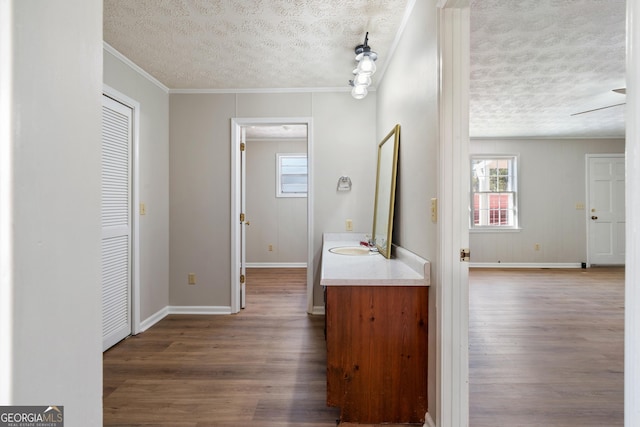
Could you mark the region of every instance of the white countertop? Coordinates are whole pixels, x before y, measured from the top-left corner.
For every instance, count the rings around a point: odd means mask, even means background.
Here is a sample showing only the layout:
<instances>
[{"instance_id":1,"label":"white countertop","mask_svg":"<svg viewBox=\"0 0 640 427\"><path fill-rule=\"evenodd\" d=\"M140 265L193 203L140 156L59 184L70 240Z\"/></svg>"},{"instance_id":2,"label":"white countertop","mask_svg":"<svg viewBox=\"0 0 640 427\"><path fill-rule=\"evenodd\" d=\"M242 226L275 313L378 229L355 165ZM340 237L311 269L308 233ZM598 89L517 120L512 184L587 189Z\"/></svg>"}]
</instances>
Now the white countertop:
<instances>
[{"instance_id":1,"label":"white countertop","mask_svg":"<svg viewBox=\"0 0 640 427\"><path fill-rule=\"evenodd\" d=\"M360 241L364 239L364 235L357 233L325 233L323 237L321 276L320 285L325 286L430 286L430 263L405 249L396 246L395 258L387 259L378 253L370 255L343 255L330 252L331 248L348 246L360 246Z\"/></svg>"}]
</instances>

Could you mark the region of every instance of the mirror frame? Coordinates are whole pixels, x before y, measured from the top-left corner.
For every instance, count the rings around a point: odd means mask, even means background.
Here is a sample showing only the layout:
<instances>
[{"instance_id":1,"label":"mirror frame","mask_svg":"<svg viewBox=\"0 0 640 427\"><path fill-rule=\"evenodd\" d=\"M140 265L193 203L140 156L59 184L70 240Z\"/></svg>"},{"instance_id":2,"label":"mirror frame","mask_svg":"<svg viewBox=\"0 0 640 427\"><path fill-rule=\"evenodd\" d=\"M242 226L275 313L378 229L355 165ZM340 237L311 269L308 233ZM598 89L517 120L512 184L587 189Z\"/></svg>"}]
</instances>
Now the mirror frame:
<instances>
[{"instance_id":1,"label":"mirror frame","mask_svg":"<svg viewBox=\"0 0 640 427\"><path fill-rule=\"evenodd\" d=\"M397 171L400 135L400 125L396 124L392 130L385 136L378 146L378 157L377 164L375 197L372 238L379 253L387 258L391 258L391 245L393 226ZM390 153L393 155L387 155L383 158L385 153ZM387 197L389 201L387 206L386 202ZM383 219L386 214L386 223ZM381 224L376 224L380 220Z\"/></svg>"}]
</instances>

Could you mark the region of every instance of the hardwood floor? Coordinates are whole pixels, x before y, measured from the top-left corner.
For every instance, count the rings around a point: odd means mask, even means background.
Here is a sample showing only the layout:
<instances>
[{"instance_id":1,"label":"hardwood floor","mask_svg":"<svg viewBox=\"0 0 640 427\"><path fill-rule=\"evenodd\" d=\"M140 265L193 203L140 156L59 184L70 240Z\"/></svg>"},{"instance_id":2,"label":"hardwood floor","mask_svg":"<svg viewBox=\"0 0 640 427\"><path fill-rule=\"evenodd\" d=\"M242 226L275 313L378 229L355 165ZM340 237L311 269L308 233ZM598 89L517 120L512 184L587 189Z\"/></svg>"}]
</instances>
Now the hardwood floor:
<instances>
[{"instance_id":1,"label":"hardwood floor","mask_svg":"<svg viewBox=\"0 0 640 427\"><path fill-rule=\"evenodd\" d=\"M624 268L593 268L585 270L495 270L477 269L470 271L470 427L520 426L571 427L578 426L611 427L623 425L624 281Z\"/></svg>"},{"instance_id":2,"label":"hardwood floor","mask_svg":"<svg viewBox=\"0 0 640 427\"><path fill-rule=\"evenodd\" d=\"M302 269L253 269L248 272L248 308L233 316L206 316L170 315L141 335L127 339L104 353L104 426L247 427L333 427L340 411L326 406L326 351L323 332L324 317L306 315L306 271ZM624 269L593 268L586 270L471 270L470 275L470 427L529 427L623 426L623 339Z\"/></svg>"},{"instance_id":3,"label":"hardwood floor","mask_svg":"<svg viewBox=\"0 0 640 427\"><path fill-rule=\"evenodd\" d=\"M123 341L104 354L104 426L241 427L335 427L340 410L326 406L326 350L324 338L324 317L306 315L306 269L250 269L248 273L247 308L233 316L170 315L142 334Z\"/></svg>"}]
</instances>

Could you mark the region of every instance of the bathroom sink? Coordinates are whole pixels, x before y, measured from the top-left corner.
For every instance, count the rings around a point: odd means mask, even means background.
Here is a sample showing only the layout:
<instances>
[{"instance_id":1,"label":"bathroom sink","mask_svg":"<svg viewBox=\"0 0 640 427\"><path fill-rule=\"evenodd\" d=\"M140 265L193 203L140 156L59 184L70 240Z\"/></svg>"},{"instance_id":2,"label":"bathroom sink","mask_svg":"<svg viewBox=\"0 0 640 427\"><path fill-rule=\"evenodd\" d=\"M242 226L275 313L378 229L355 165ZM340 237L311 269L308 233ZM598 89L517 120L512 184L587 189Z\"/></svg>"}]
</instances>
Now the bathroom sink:
<instances>
[{"instance_id":1,"label":"bathroom sink","mask_svg":"<svg viewBox=\"0 0 640 427\"><path fill-rule=\"evenodd\" d=\"M329 251L336 254L345 255L359 256L370 255L372 252L367 247L357 246L344 246L342 247L336 247L329 249Z\"/></svg>"}]
</instances>

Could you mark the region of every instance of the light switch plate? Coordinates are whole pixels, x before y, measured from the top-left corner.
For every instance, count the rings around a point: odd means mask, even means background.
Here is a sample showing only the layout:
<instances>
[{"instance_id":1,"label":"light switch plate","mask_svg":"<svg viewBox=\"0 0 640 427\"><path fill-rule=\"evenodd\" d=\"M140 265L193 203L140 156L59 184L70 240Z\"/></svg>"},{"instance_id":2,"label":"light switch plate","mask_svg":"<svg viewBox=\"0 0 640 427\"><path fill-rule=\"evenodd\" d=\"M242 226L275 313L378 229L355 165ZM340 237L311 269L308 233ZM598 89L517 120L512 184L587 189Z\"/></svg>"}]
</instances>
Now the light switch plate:
<instances>
[{"instance_id":1,"label":"light switch plate","mask_svg":"<svg viewBox=\"0 0 640 427\"><path fill-rule=\"evenodd\" d=\"M437 221L437 198L432 198L431 201L431 221L434 223L438 222Z\"/></svg>"}]
</instances>

